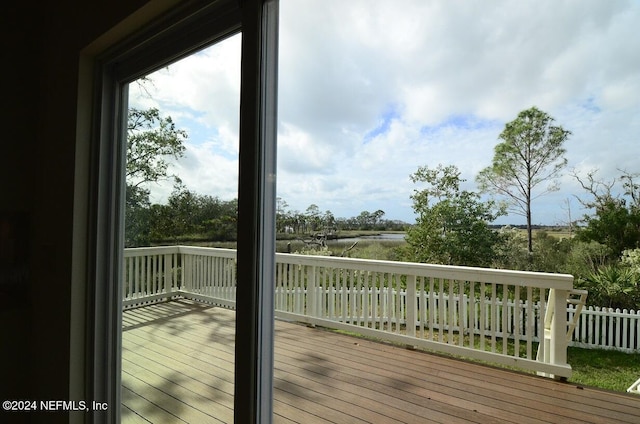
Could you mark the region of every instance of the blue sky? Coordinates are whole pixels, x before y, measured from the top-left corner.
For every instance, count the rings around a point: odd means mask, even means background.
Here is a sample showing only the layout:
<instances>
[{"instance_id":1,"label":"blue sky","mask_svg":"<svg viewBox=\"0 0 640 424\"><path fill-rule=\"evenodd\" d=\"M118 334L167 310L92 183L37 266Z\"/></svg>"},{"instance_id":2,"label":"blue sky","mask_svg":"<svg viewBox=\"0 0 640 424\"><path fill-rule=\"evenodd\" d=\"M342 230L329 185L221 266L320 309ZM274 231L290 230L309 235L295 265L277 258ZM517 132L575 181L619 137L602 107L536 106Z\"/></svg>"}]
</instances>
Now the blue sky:
<instances>
[{"instance_id":1,"label":"blue sky","mask_svg":"<svg viewBox=\"0 0 640 424\"><path fill-rule=\"evenodd\" d=\"M409 177L419 166L456 165L462 172L466 189L475 189L474 176L490 163L501 130L522 110L536 105L573 133L566 145L569 168L559 180L561 191L538 198L533 205L533 222L548 225L566 222L568 201L573 219L583 213L575 196L585 194L568 172L575 169L580 175L597 168L602 179L618 177L620 169L640 173L640 39L636 30L640 24L640 2L619 0L533 0L451 1L405 0L398 2L375 0L281 0L279 77L278 192L292 210L304 211L312 203L341 217L358 216L362 210L385 210L385 218L413 222L410 195L415 188ZM186 156L171 167L190 190L227 199L237 197L237 177L240 35L152 74L152 85L143 92L134 85L131 89L131 103L139 107L157 106L189 133ZM153 200L163 203L171 189L171 183L151 185ZM502 217L499 223L524 223L521 216Z\"/></svg>"}]
</instances>

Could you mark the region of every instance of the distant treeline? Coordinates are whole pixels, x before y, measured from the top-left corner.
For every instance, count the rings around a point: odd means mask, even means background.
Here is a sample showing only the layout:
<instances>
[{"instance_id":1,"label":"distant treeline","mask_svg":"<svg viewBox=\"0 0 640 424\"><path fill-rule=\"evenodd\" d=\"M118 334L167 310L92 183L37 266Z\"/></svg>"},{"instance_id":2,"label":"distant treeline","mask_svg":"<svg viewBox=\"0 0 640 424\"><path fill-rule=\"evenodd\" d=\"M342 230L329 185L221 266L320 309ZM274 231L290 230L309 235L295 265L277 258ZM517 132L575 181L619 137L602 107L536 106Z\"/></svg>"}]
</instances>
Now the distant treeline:
<instances>
[{"instance_id":1,"label":"distant treeline","mask_svg":"<svg viewBox=\"0 0 640 424\"><path fill-rule=\"evenodd\" d=\"M125 247L136 247L162 243L174 243L186 241L236 241L238 204L237 199L223 200L217 197L196 193L177 183L166 204L151 204L148 191L131 186L127 186L125 238ZM410 225L401 221L383 219L384 211L378 210L373 212L363 211L357 216L349 218L335 218L331 211L321 212L317 205L310 205L305 212L289 211L286 207L286 203L279 199L276 217L276 232L283 234L311 235L320 233L327 234L335 234L345 230L370 231L403 231Z\"/></svg>"}]
</instances>

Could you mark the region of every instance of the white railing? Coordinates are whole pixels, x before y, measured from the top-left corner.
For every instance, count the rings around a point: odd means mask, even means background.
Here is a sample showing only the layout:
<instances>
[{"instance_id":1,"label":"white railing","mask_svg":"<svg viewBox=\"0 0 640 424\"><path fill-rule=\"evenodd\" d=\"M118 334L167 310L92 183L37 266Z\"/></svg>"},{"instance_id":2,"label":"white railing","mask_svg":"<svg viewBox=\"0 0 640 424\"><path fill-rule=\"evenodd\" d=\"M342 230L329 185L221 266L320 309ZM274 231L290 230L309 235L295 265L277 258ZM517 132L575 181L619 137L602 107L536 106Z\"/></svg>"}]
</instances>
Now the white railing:
<instances>
[{"instance_id":1,"label":"white railing","mask_svg":"<svg viewBox=\"0 0 640 424\"><path fill-rule=\"evenodd\" d=\"M275 307L277 317L346 331L383 340L499 363L558 377L570 377L571 369L566 360L567 340L567 295L573 286L573 276L566 275L396 262L288 254L276 254L276 273L274 281ZM124 302L126 308L181 296L217 305L233 308L235 304L236 268L235 250L178 246L172 247L125 249ZM555 314L549 329L550 337L537 337L538 331L545 327L545 314L552 291Z\"/></svg>"},{"instance_id":2,"label":"white railing","mask_svg":"<svg viewBox=\"0 0 640 424\"><path fill-rule=\"evenodd\" d=\"M136 248L124 249L123 286L123 304L125 308L161 301L181 296L181 291L185 281L181 272L182 263L181 248L175 245L174 247Z\"/></svg>"}]
</instances>

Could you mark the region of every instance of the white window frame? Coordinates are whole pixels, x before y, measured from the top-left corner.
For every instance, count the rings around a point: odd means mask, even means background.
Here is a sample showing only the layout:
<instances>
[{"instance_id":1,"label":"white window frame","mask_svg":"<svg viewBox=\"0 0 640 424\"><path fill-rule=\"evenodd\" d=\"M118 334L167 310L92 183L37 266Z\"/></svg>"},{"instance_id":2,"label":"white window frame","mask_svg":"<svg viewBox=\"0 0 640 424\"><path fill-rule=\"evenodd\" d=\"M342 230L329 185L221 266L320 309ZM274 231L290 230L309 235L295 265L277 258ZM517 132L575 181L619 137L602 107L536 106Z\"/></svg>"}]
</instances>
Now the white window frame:
<instances>
[{"instance_id":1,"label":"white window frame","mask_svg":"<svg viewBox=\"0 0 640 424\"><path fill-rule=\"evenodd\" d=\"M235 389L234 421L241 423L268 423L272 421L273 351L273 282L275 266L275 210L278 0L228 0L206 1L195 0L185 2L102 55L95 62L95 89L93 94L88 213L86 313L85 368L85 398L111 405L108 412L86 416L88 422L120 422L122 290L125 166L125 146L127 111L127 85L138 78L241 31L242 43L238 209L238 282L236 320Z\"/></svg>"}]
</instances>

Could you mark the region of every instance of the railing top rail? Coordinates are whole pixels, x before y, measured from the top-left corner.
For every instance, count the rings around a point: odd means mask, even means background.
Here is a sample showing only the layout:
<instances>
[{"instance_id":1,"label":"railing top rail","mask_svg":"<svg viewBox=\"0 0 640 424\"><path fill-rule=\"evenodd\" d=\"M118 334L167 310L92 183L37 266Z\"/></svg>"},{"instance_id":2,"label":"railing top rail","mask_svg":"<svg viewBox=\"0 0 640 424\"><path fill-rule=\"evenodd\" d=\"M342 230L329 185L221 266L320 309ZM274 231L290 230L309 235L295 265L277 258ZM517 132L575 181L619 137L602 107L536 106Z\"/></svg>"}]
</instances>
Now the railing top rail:
<instances>
[{"instance_id":1,"label":"railing top rail","mask_svg":"<svg viewBox=\"0 0 640 424\"><path fill-rule=\"evenodd\" d=\"M428 277L466 281L494 283L545 288L552 288L564 290L572 290L574 280L573 275L483 268L404 262L320 256L276 253L276 262L304 265L314 265L335 268L414 275L422 277Z\"/></svg>"},{"instance_id":2,"label":"railing top rail","mask_svg":"<svg viewBox=\"0 0 640 424\"><path fill-rule=\"evenodd\" d=\"M160 246L150 247L128 248L124 248L124 257L129 257L149 255L168 254L178 253L183 254L191 254L207 256L212 256L232 258L236 258L236 249L213 248L207 247L188 246L176 245L174 246Z\"/></svg>"},{"instance_id":3,"label":"railing top rail","mask_svg":"<svg viewBox=\"0 0 640 424\"><path fill-rule=\"evenodd\" d=\"M149 247L127 248L124 249L124 257L131 257L148 255L169 254L180 253L180 246L158 246L154 247Z\"/></svg>"},{"instance_id":4,"label":"railing top rail","mask_svg":"<svg viewBox=\"0 0 640 424\"><path fill-rule=\"evenodd\" d=\"M216 248L207 247L189 246L179 246L179 253L188 254L200 255L205 256L213 256L229 258L236 258L236 249Z\"/></svg>"},{"instance_id":5,"label":"railing top rail","mask_svg":"<svg viewBox=\"0 0 640 424\"><path fill-rule=\"evenodd\" d=\"M402 275L411 275L461 281L483 282L564 290L572 290L574 279L572 275L549 273L508 270L471 267L377 260L276 253L276 262L312 266L318 266L330 268L392 273ZM136 256L144 254L162 254L177 253L236 258L236 250L228 249L188 246L164 246L156 247L125 249L125 257Z\"/></svg>"}]
</instances>

